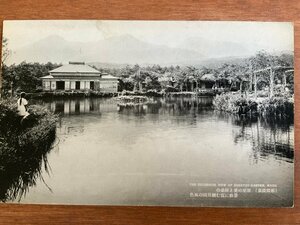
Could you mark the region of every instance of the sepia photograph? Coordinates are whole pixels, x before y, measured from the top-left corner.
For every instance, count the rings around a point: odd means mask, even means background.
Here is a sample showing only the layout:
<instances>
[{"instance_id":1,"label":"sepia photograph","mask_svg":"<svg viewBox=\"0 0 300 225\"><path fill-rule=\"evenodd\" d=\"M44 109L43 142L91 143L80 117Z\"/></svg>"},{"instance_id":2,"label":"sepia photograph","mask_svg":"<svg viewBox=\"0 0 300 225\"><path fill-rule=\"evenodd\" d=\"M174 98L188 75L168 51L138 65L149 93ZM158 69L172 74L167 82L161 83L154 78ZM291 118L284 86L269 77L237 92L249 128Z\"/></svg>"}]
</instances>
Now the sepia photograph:
<instances>
[{"instance_id":1,"label":"sepia photograph","mask_svg":"<svg viewBox=\"0 0 300 225\"><path fill-rule=\"evenodd\" d=\"M0 90L0 199L2 203L84 205L230 207L293 207L294 203L294 24L289 22L189 21L111 20L5 20L3 26Z\"/></svg>"}]
</instances>

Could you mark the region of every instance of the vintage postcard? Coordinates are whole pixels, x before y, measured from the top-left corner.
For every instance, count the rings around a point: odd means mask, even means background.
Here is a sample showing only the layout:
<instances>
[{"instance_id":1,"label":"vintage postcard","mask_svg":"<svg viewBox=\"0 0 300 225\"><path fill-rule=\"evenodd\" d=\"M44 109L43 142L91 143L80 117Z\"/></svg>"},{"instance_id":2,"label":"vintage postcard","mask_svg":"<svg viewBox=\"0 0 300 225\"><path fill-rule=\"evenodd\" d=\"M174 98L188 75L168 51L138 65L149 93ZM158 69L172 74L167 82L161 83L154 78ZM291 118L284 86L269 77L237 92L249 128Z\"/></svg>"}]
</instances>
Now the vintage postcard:
<instances>
[{"instance_id":1,"label":"vintage postcard","mask_svg":"<svg viewBox=\"0 0 300 225\"><path fill-rule=\"evenodd\" d=\"M294 23L284 22L157 21L64 20L11 20L3 23L0 114L0 198L2 202L11 203L103 205L238 207L293 207L294 162Z\"/></svg>"}]
</instances>

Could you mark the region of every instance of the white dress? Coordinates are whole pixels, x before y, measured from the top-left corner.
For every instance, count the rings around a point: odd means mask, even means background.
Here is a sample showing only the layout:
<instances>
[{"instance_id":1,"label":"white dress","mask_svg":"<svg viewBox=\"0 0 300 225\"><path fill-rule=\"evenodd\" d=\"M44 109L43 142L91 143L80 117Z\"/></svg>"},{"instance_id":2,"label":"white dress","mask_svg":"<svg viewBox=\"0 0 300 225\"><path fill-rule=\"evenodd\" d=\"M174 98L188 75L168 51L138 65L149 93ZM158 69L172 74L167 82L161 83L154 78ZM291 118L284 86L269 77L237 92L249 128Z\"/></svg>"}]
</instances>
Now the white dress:
<instances>
[{"instance_id":1,"label":"white dress","mask_svg":"<svg viewBox=\"0 0 300 225\"><path fill-rule=\"evenodd\" d=\"M23 97L21 102L21 98L19 98L17 102L18 106L18 115L23 116L28 116L29 114L26 110L25 106L28 104L28 101L24 98Z\"/></svg>"}]
</instances>

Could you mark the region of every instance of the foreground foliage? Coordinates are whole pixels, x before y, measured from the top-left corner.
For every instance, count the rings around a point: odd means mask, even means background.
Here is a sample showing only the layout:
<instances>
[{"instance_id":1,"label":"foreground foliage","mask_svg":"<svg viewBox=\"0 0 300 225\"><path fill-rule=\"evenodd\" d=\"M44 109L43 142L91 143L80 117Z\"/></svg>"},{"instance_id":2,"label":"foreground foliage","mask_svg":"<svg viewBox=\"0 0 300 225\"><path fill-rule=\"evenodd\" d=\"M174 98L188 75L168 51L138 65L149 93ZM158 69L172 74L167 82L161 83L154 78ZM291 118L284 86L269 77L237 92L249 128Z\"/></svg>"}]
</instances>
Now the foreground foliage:
<instances>
[{"instance_id":1,"label":"foreground foliage","mask_svg":"<svg viewBox=\"0 0 300 225\"><path fill-rule=\"evenodd\" d=\"M0 103L0 178L1 182L0 189L0 201L10 201L18 198L20 199L27 191L29 187L36 184L36 180L40 175L43 164L47 172L48 169L46 155L50 151L56 135L56 127L57 117L44 108L36 106L33 106L29 108L30 115L23 125L20 124L20 118L17 114L15 100L1 100Z\"/></svg>"}]
</instances>

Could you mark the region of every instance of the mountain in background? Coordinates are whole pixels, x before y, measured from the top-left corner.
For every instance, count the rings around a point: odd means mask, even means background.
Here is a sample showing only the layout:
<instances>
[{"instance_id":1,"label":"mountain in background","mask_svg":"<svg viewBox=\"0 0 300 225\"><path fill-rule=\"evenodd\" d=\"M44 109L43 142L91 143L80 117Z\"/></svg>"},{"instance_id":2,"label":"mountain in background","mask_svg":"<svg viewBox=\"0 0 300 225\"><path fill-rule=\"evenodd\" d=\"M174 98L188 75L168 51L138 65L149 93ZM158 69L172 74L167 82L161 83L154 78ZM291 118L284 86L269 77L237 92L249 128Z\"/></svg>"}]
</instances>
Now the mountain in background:
<instances>
[{"instance_id":1,"label":"mountain in background","mask_svg":"<svg viewBox=\"0 0 300 225\"><path fill-rule=\"evenodd\" d=\"M78 42L69 42L59 36L50 36L46 38L26 46L12 51L12 55L9 58L9 63L19 63L23 61L30 62L36 62L43 63L50 62L57 63L66 62L66 59L70 59L74 58L74 56L78 54L80 49L82 48L83 44Z\"/></svg>"},{"instance_id":2,"label":"mountain in background","mask_svg":"<svg viewBox=\"0 0 300 225\"><path fill-rule=\"evenodd\" d=\"M213 67L226 63L231 63L238 62L246 58L255 54L258 50L263 49L258 46L247 43L243 45L233 42L215 41L199 37L189 38L184 41L173 48L168 46L151 44L140 40L130 35L126 35L118 36L94 42L74 42L68 41L57 35L53 35L24 47L12 51L12 55L9 59L8 64L16 63L17 64L23 61L45 63L49 62L58 63L67 63L70 61L83 61L99 67L105 66L105 68L119 68L125 65L130 65L139 64L143 66L158 64L162 66L177 65L183 66L190 65L198 67L204 66Z\"/></svg>"},{"instance_id":3,"label":"mountain in background","mask_svg":"<svg viewBox=\"0 0 300 225\"><path fill-rule=\"evenodd\" d=\"M141 64L145 63L154 64L164 64L180 62L203 58L203 55L196 51L177 48L172 48L167 46L150 44L139 40L129 35L125 35L88 43L70 42L58 36L50 36L28 46L15 50L10 58L12 63L20 63L21 61L47 63L45 62L67 63L69 61L101 62L106 63L129 64Z\"/></svg>"},{"instance_id":4,"label":"mountain in background","mask_svg":"<svg viewBox=\"0 0 300 225\"><path fill-rule=\"evenodd\" d=\"M158 64L161 66L171 66L171 65L175 66L179 65L180 66L191 66L191 65L197 68L207 67L209 68L216 69L220 67L225 63L230 64L238 64L243 62L248 57L223 57L219 58L209 58L196 61L187 62L164 64ZM93 66L97 68L110 69L119 69L124 68L128 65L133 67L133 64L125 64L109 63L93 62L89 62L88 65ZM139 65L143 67L152 66L154 64L150 64L144 63Z\"/></svg>"},{"instance_id":5,"label":"mountain in background","mask_svg":"<svg viewBox=\"0 0 300 225\"><path fill-rule=\"evenodd\" d=\"M238 43L225 41L216 41L199 37L192 37L194 38L189 38L184 41L178 45L177 46L178 48L182 48L196 51L204 55L209 58L222 58L226 57L247 56L255 54L256 51L254 50L253 46L246 47L244 46L248 43L242 44L244 45ZM255 50L256 49L260 49L256 46Z\"/></svg>"}]
</instances>

